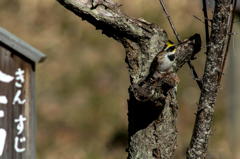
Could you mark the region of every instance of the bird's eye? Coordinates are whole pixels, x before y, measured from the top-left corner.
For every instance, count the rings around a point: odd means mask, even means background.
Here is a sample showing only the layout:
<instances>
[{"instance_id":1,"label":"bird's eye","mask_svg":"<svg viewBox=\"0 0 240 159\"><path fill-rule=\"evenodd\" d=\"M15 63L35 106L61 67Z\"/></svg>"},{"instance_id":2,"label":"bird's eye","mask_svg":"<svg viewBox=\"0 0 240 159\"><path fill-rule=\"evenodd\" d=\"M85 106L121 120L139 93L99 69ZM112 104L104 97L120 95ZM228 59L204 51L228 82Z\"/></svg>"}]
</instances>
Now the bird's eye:
<instances>
[{"instance_id":1,"label":"bird's eye","mask_svg":"<svg viewBox=\"0 0 240 159\"><path fill-rule=\"evenodd\" d=\"M173 52L175 50L175 46L170 46L172 47L169 47L165 50L168 52Z\"/></svg>"}]
</instances>

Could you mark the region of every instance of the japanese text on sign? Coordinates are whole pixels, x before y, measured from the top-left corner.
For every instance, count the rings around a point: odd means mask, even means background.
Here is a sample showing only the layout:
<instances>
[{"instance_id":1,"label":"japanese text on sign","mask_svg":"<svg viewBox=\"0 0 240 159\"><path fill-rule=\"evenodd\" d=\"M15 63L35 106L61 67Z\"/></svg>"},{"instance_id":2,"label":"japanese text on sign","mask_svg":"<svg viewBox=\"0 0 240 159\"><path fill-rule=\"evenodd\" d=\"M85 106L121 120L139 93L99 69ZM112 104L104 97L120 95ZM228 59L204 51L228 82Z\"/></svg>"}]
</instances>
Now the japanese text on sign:
<instances>
[{"instance_id":1,"label":"japanese text on sign","mask_svg":"<svg viewBox=\"0 0 240 159\"><path fill-rule=\"evenodd\" d=\"M16 88L16 92L14 92L14 95L12 103L13 107L17 105L20 106L24 106L25 102L26 104L26 99L23 97L22 90L24 83L24 79L25 79L24 75L25 71L20 68L18 68L15 73L15 77L12 76L5 73L0 70L0 83L8 84L12 82L15 79L14 87ZM17 153L21 153L25 151L27 149L24 147L24 143L26 143L26 138L24 135L24 131L25 127L24 124L27 120L27 119L23 114L19 114L14 120L14 122L16 125L16 135L14 139L14 149ZM6 140L7 136L7 132L5 129L1 128L0 129L0 157L2 156L5 145ZM8 98L6 95L0 95L0 104L2 105L6 105L9 103ZM0 120L5 117L5 113L4 111L0 109Z\"/></svg>"}]
</instances>

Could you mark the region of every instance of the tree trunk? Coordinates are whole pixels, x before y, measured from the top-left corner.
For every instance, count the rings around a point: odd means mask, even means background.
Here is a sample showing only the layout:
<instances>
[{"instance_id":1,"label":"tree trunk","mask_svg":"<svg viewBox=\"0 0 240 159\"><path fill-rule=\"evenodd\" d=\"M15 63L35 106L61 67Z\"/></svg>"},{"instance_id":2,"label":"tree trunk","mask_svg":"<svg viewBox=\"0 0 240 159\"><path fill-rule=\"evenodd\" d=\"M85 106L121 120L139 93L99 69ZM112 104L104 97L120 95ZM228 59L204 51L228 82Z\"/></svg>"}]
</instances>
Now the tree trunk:
<instances>
[{"instance_id":1,"label":"tree trunk","mask_svg":"<svg viewBox=\"0 0 240 159\"><path fill-rule=\"evenodd\" d=\"M208 142L211 132L211 128L213 120L214 108L216 101L218 90L220 88L220 84L226 60L230 38L233 20L233 12L236 4L234 0L216 0L215 5L211 28L211 33L210 38L207 44L206 59L205 68L203 77L202 82L202 88L198 106L194 128L191 140L190 145L187 151L187 159L205 159L207 156Z\"/></svg>"}]
</instances>

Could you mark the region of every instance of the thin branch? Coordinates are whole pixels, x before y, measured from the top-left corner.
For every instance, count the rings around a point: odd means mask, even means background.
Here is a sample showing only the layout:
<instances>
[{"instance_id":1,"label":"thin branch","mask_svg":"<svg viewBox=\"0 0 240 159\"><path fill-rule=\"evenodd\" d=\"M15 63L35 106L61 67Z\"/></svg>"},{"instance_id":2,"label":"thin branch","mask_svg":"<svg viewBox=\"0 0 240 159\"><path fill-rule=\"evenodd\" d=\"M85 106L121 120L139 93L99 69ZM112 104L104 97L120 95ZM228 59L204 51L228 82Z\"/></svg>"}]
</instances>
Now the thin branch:
<instances>
[{"instance_id":1,"label":"thin branch","mask_svg":"<svg viewBox=\"0 0 240 159\"><path fill-rule=\"evenodd\" d=\"M180 37L177 32L174 26L170 16L168 13L167 9L166 8L163 0L159 0L160 3L167 18L169 23L176 38L179 43L181 42Z\"/></svg>"},{"instance_id":2,"label":"thin branch","mask_svg":"<svg viewBox=\"0 0 240 159\"><path fill-rule=\"evenodd\" d=\"M168 12L165 6L164 1L165 0L159 0L160 3L167 18L169 23L176 38L179 43L181 43L180 37L175 28L173 23L171 19L171 17ZM200 88L201 90L202 86L201 79L200 81L197 73L194 67L191 62L192 61L188 61L187 63L191 71L193 76L197 83L199 88Z\"/></svg>"},{"instance_id":3,"label":"thin branch","mask_svg":"<svg viewBox=\"0 0 240 159\"><path fill-rule=\"evenodd\" d=\"M223 74L226 62L227 57L230 44L230 42L232 34L231 35L234 21L234 11L236 7L236 4L237 0L232 0L231 11L231 12L228 22L229 29L228 32L226 48L224 52L224 57L223 62L221 68L221 74ZM219 84L221 81L222 76L220 74L219 79Z\"/></svg>"},{"instance_id":4,"label":"thin branch","mask_svg":"<svg viewBox=\"0 0 240 159\"><path fill-rule=\"evenodd\" d=\"M194 15L193 16L193 17L202 23L205 24L205 21L204 21L198 17ZM209 28L212 28L210 27L212 26L208 25Z\"/></svg>"},{"instance_id":5,"label":"thin branch","mask_svg":"<svg viewBox=\"0 0 240 159\"><path fill-rule=\"evenodd\" d=\"M189 60L188 65L192 71L193 75L195 79L194 79L197 83L200 89L202 89L202 80L198 78L198 76L197 72L196 72L194 67L190 61Z\"/></svg>"},{"instance_id":6,"label":"thin branch","mask_svg":"<svg viewBox=\"0 0 240 159\"><path fill-rule=\"evenodd\" d=\"M205 25L205 29L206 43L208 46L209 42L209 31L208 26L209 28L208 22L208 18L207 7L206 0L202 0L203 7L204 21ZM208 47L207 48L208 50Z\"/></svg>"}]
</instances>

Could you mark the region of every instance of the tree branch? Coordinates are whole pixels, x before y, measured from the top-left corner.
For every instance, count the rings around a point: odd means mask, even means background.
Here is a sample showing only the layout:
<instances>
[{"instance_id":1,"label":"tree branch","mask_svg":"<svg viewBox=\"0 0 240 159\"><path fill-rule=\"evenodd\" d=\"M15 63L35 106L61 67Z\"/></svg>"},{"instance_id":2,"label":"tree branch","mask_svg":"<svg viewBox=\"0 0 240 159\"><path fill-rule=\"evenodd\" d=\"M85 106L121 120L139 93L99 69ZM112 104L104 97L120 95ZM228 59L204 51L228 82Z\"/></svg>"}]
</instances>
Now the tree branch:
<instances>
[{"instance_id":1,"label":"tree branch","mask_svg":"<svg viewBox=\"0 0 240 159\"><path fill-rule=\"evenodd\" d=\"M214 107L216 100L218 89L220 85L220 81L218 80L222 75L221 69L224 58L224 49L228 44L226 39L227 39L229 27L229 19L231 19L232 12L233 12L231 8L232 4L231 0L215 0L215 7L213 17L211 35L208 43L207 44L208 49L207 50L207 56L203 78L203 86L200 97L193 133L191 140L190 145L187 151L187 159L202 159L206 158L207 154L207 150L209 137L211 132L211 126L213 118Z\"/></svg>"},{"instance_id":2,"label":"tree branch","mask_svg":"<svg viewBox=\"0 0 240 159\"><path fill-rule=\"evenodd\" d=\"M166 8L163 0L159 0L160 3L167 18L173 32L176 38L179 43L181 42L180 37L177 32L174 26L170 16L168 13L167 9Z\"/></svg>"},{"instance_id":3,"label":"tree branch","mask_svg":"<svg viewBox=\"0 0 240 159\"><path fill-rule=\"evenodd\" d=\"M152 32L150 28L149 27L150 23L145 23L136 19L130 18L127 16L121 13L119 9L120 5L109 0L57 0L57 1L80 17L84 20L86 20L92 24L98 29L99 29L103 30L106 35L117 39L120 37L124 36L138 40L145 38L149 38L151 35L150 33ZM117 33L115 32L113 31L117 31ZM122 34L124 35L119 35Z\"/></svg>"},{"instance_id":4,"label":"tree branch","mask_svg":"<svg viewBox=\"0 0 240 159\"><path fill-rule=\"evenodd\" d=\"M206 0L202 0L203 10L202 8L204 16L205 31L206 44L209 44L209 29L208 26L209 28L208 21L209 20L208 17L207 7Z\"/></svg>"},{"instance_id":5,"label":"tree branch","mask_svg":"<svg viewBox=\"0 0 240 159\"><path fill-rule=\"evenodd\" d=\"M136 49L135 55L129 54L127 52L127 61L129 61L129 70L130 74L131 82L137 82L147 75L150 67L151 62L158 52L162 50L167 40L167 36L166 32L156 25L150 23L142 19L131 18L122 13L119 8L120 5L115 3L110 0L57 0L57 1L83 19L94 25L97 29L101 29L106 36L112 37L117 40L121 42L127 50L131 52Z\"/></svg>"},{"instance_id":6,"label":"tree branch","mask_svg":"<svg viewBox=\"0 0 240 159\"><path fill-rule=\"evenodd\" d=\"M230 17L229 18L228 23L227 25L229 26L227 34L226 45L225 49L223 55L224 53L224 56L221 68L221 72L225 72L224 71L225 66L228 53L230 42L232 34L232 30L234 21L234 14L235 16L234 12L236 7L237 0L232 0L231 9ZM221 83L221 77L223 76L220 76L219 81L218 79L219 83Z\"/></svg>"}]
</instances>

